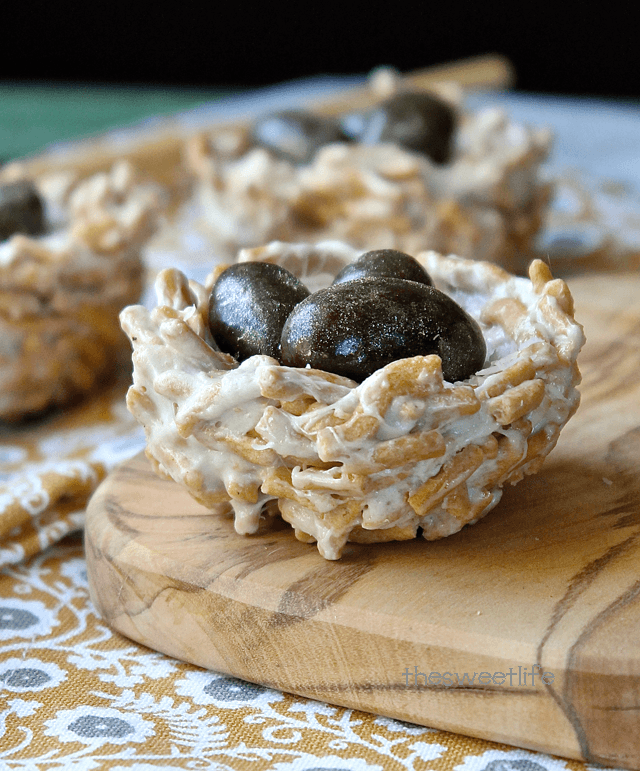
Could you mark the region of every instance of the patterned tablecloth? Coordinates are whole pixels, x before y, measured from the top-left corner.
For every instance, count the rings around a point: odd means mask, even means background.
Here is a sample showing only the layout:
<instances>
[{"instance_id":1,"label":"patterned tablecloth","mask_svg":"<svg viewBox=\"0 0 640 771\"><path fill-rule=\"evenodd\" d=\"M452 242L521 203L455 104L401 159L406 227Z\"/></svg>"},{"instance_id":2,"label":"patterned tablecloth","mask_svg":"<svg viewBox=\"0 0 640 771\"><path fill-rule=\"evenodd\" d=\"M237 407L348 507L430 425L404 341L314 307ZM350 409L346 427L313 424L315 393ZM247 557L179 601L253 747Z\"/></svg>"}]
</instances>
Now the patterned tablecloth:
<instances>
[{"instance_id":1,"label":"patterned tablecloth","mask_svg":"<svg viewBox=\"0 0 640 771\"><path fill-rule=\"evenodd\" d=\"M113 465L135 454L144 446L142 431L123 406L128 377L126 372L100 392L64 412L53 412L18 427L0 427L0 769L135 769L176 768L247 769L279 771L305 769L507 771L534 771L585 768L583 764L413 725L297 697L231 679L160 655L111 632L96 614L89 599L81 536L86 500ZM616 125L623 136L640 135L640 110L636 107L503 96L497 98L523 117L553 125L559 135L559 159L568 166L583 142L592 145L579 166L595 180L602 169L602 153L611 153L611 144L627 163L610 159L610 165L635 197L640 189L640 158L636 144L612 143L601 146L581 128L581 109L606 125L610 136ZM175 260L182 265L190 261L194 278L206 271L196 250ZM169 252L151 254L154 265L173 258Z\"/></svg>"}]
</instances>

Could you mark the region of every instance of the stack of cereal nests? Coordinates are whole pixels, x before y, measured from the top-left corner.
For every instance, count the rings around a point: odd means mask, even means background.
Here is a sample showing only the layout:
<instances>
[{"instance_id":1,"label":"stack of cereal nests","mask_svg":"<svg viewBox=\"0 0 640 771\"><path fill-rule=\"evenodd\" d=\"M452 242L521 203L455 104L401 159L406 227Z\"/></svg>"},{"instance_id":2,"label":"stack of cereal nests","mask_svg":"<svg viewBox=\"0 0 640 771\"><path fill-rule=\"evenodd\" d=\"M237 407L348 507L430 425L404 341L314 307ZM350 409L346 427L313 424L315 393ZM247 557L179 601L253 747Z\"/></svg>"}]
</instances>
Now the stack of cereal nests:
<instances>
[{"instance_id":1,"label":"stack of cereal nests","mask_svg":"<svg viewBox=\"0 0 640 771\"><path fill-rule=\"evenodd\" d=\"M44 214L43 234L27 236L19 231L0 242L0 420L15 421L53 406L59 406L88 391L116 369L127 349L127 341L119 326L118 315L123 307L139 299L145 278L140 249L155 230L162 202L157 186L141 182L128 162L121 161L110 170L78 181L72 173L57 173L34 181ZM22 166L16 164L3 170L1 182L9 186L17 184L32 185L23 175Z\"/></svg>"},{"instance_id":2,"label":"stack of cereal nests","mask_svg":"<svg viewBox=\"0 0 640 771\"><path fill-rule=\"evenodd\" d=\"M424 154L390 142L377 143L336 141L320 147L310 160L297 164L256 143L249 125L208 132L192 139L187 146L187 161L196 181L195 200L208 226L216 254L230 260L239 249L278 240L293 242L316 242L329 239L341 240L361 250L393 248L412 254L428 249L494 262L514 271L529 263L552 192L540 169L551 149L550 131L513 122L501 109L488 108L475 112L463 109L461 97L449 86L442 86L437 96L452 106L457 116L449 160L440 164ZM403 90L401 78L372 78L373 98L379 101Z\"/></svg>"},{"instance_id":3,"label":"stack of cereal nests","mask_svg":"<svg viewBox=\"0 0 640 771\"><path fill-rule=\"evenodd\" d=\"M417 356L392 362L360 382L318 370L285 367L269 356L255 355L240 363L218 351L208 328L208 298L218 270L202 286L169 268L157 277L158 306L152 311L134 305L121 313L122 325L133 343L134 381L128 395L128 408L146 430L147 455L158 474L182 484L194 498L212 510L234 509L236 531L247 534L257 531L261 516L276 507L301 541L316 542L323 557L338 560L347 541L366 543L414 538L420 532L428 540L444 537L481 518L499 502L503 485L538 471L579 402L577 355L584 341L582 327L573 320L573 301L565 282L554 279L542 261L531 263L528 279L515 277L495 265L427 251L417 256L438 288L448 294L480 323L487 346L486 366L464 383L443 382L439 356ZM266 261L281 265L309 285L319 277L334 274L360 254L342 243L326 242L315 245L274 243L240 252L240 261Z\"/></svg>"}]
</instances>

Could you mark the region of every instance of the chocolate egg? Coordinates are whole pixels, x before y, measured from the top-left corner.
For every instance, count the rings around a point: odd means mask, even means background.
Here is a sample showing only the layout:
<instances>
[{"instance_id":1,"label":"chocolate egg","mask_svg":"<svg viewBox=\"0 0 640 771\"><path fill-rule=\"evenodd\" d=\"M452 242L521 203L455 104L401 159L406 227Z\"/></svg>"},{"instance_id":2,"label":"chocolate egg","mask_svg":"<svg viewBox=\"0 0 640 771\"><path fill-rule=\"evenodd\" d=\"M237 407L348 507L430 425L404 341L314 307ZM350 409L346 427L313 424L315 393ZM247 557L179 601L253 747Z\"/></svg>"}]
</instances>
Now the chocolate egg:
<instances>
[{"instance_id":1,"label":"chocolate egg","mask_svg":"<svg viewBox=\"0 0 640 771\"><path fill-rule=\"evenodd\" d=\"M419 282L428 285L432 284L430 277L417 260L409 255L393 249L385 249L367 252L341 270L334 279L333 285L361 278L392 277Z\"/></svg>"},{"instance_id":2,"label":"chocolate egg","mask_svg":"<svg viewBox=\"0 0 640 771\"><path fill-rule=\"evenodd\" d=\"M19 181L0 186L0 240L4 240L17 233L28 235L41 235L45 229L43 206L35 186L30 181Z\"/></svg>"},{"instance_id":3,"label":"chocolate egg","mask_svg":"<svg viewBox=\"0 0 640 771\"><path fill-rule=\"evenodd\" d=\"M255 143L271 151L276 155L293 163L300 164L309 163L319 148L330 143L350 140L337 121L302 111L291 110L275 113L258 119L253 127L252 134Z\"/></svg>"},{"instance_id":4,"label":"chocolate egg","mask_svg":"<svg viewBox=\"0 0 640 771\"><path fill-rule=\"evenodd\" d=\"M280 359L280 339L283 326L292 309L309 295L308 289L290 272L277 265L261 262L247 262L233 265L221 273L212 289L209 302L209 323L212 334L220 349L240 361L258 353Z\"/></svg>"},{"instance_id":5,"label":"chocolate egg","mask_svg":"<svg viewBox=\"0 0 640 771\"><path fill-rule=\"evenodd\" d=\"M452 140L456 124L456 114L452 106L435 95L424 92L406 91L391 96L362 118L358 127L360 132L357 140L367 144L376 144L382 142L392 142L413 151L426 155L437 163L442 164L450 161Z\"/></svg>"},{"instance_id":6,"label":"chocolate egg","mask_svg":"<svg viewBox=\"0 0 640 771\"><path fill-rule=\"evenodd\" d=\"M455 301L432 286L395 278L364 278L333 285L310 295L293 309L282 330L282 361L285 365L297 367L309 366L348 377L360 382L380 368L393 361L418 355L437 354L441 358L444 379L450 382L464 381L484 365L486 347L480 327Z\"/></svg>"}]
</instances>

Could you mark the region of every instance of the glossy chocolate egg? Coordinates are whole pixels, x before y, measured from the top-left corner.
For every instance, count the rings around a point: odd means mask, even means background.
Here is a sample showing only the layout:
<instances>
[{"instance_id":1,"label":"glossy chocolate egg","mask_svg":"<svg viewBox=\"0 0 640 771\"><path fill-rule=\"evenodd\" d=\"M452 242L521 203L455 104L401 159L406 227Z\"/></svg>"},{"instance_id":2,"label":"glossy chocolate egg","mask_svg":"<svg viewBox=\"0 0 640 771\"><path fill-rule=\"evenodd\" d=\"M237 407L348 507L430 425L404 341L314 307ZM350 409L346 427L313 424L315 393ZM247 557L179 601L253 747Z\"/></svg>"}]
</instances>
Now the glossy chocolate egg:
<instances>
[{"instance_id":1,"label":"glossy chocolate egg","mask_svg":"<svg viewBox=\"0 0 640 771\"><path fill-rule=\"evenodd\" d=\"M367 144L376 144L382 142L391 142L413 151L426 155L439 164L448 162L451 156L453 136L456 124L456 114L452 106L435 95L424 92L407 92L398 93L384 101L368 114L364 116L360 124L360 136L356 139Z\"/></svg>"},{"instance_id":2,"label":"glossy chocolate egg","mask_svg":"<svg viewBox=\"0 0 640 771\"><path fill-rule=\"evenodd\" d=\"M257 120L253 127L252 135L255 143L271 151L276 155L293 163L302 164L309 163L319 148L330 143L350 140L337 121L302 111L291 110L271 114Z\"/></svg>"},{"instance_id":3,"label":"glossy chocolate egg","mask_svg":"<svg viewBox=\"0 0 640 771\"><path fill-rule=\"evenodd\" d=\"M283 326L292 309L309 295L309 291L295 276L285 269L276 265L262 262L248 262L232 265L221 274L212 289L209 304L209 321L212 334L220 349L230 354L240 362L253 355L261 354L280 359L280 339Z\"/></svg>"},{"instance_id":4,"label":"glossy chocolate egg","mask_svg":"<svg viewBox=\"0 0 640 771\"><path fill-rule=\"evenodd\" d=\"M28 235L41 235L45 229L43 206L41 200L33 183L26 181L19 181L0 186L0 241L4 240L17 233Z\"/></svg>"},{"instance_id":5,"label":"glossy chocolate egg","mask_svg":"<svg viewBox=\"0 0 640 771\"><path fill-rule=\"evenodd\" d=\"M432 286L393 278L367 278L336 284L315 293L296 306L287 320L282 331L282 360L285 365L299 367L309 366L361 381L380 368L393 361L418 355L438 354L441 358L444 378L450 382L465 380L483 366L487 349L479 325L453 300Z\"/></svg>"},{"instance_id":6,"label":"glossy chocolate egg","mask_svg":"<svg viewBox=\"0 0 640 771\"><path fill-rule=\"evenodd\" d=\"M399 251L391 249L385 249L367 252L341 270L334 279L333 285L362 278L391 277L414 281L428 285L432 284L430 277L421 265L411 256Z\"/></svg>"}]
</instances>

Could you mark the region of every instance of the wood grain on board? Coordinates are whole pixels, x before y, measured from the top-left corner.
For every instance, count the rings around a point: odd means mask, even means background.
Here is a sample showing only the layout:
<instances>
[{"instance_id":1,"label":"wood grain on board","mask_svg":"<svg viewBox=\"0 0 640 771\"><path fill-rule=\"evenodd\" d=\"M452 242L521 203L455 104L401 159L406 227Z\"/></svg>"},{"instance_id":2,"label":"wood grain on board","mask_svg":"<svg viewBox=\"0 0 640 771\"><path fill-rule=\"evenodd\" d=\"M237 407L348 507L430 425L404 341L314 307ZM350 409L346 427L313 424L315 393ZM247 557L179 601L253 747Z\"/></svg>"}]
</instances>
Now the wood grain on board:
<instances>
[{"instance_id":1,"label":"wood grain on board","mask_svg":"<svg viewBox=\"0 0 640 771\"><path fill-rule=\"evenodd\" d=\"M501 502L484 520L444 540L349 546L342 561L325 562L314 546L297 542L287 524L249 537L235 534L231 520L210 514L175 483L158 480L142 456L120 466L103 484L89 505L86 533L87 557L94 604L115 630L152 648L201 666L301 695L443 729L604 764L640 769L640 303L640 275L583 275L570 283L588 340L579 362L583 373L582 404L539 474L507 489Z\"/></svg>"}]
</instances>

